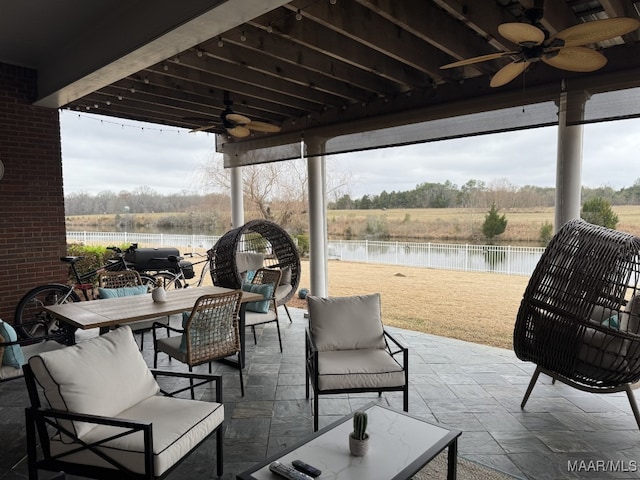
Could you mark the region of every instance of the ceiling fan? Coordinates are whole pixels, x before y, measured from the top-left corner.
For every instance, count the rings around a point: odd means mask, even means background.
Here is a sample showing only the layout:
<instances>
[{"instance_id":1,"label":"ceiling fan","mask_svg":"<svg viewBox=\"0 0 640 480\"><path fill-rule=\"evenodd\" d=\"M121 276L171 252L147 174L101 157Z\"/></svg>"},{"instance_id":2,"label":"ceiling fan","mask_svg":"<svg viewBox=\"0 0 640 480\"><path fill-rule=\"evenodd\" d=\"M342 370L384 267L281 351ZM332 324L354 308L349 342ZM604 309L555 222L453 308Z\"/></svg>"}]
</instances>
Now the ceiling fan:
<instances>
[{"instance_id":1,"label":"ceiling fan","mask_svg":"<svg viewBox=\"0 0 640 480\"><path fill-rule=\"evenodd\" d=\"M499 33L505 38L518 46L516 50L485 55L455 62L439 67L443 70L506 57L515 57L514 61L501 68L490 80L490 87L500 87L510 82L526 70L531 63L540 61L559 69L578 72L590 72L602 68L607 62L606 56L592 49L583 46L614 38L632 32L640 27L640 22L634 18L622 17L597 20L573 26L563 30L551 37L540 21L543 17L543 1L536 1L533 8L525 10L524 15L530 23L504 23L498 26Z\"/></svg>"},{"instance_id":2,"label":"ceiling fan","mask_svg":"<svg viewBox=\"0 0 640 480\"><path fill-rule=\"evenodd\" d=\"M267 133L277 133L282 129L278 126L270 123L258 121L253 121L247 116L235 113L231 108L233 102L229 97L229 92L224 92L224 100L225 110L220 114L221 123L211 124L207 125L191 130L193 132L211 130L219 130L220 126L228 133L232 136L238 138L243 138L249 136L252 131Z\"/></svg>"}]
</instances>

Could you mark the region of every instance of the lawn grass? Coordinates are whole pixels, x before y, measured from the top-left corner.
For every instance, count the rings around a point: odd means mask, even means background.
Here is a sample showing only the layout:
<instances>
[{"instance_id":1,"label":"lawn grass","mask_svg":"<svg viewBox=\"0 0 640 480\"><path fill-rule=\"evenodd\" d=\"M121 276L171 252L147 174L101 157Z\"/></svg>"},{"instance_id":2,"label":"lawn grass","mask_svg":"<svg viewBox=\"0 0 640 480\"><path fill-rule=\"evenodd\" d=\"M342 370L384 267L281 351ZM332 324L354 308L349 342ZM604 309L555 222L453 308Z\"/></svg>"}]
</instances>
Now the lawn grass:
<instances>
[{"instance_id":1,"label":"lawn grass","mask_svg":"<svg viewBox=\"0 0 640 480\"><path fill-rule=\"evenodd\" d=\"M511 349L513 329L518 308L529 278L524 276L516 276L487 273L448 271L423 268L335 261L330 261L328 266L329 284L329 295L338 296L378 293L382 296L383 320L385 324L411 330L488 345ZM309 265L307 261L302 261L300 288L309 288ZM298 300L297 296L288 305L306 309L305 302Z\"/></svg>"}]
</instances>

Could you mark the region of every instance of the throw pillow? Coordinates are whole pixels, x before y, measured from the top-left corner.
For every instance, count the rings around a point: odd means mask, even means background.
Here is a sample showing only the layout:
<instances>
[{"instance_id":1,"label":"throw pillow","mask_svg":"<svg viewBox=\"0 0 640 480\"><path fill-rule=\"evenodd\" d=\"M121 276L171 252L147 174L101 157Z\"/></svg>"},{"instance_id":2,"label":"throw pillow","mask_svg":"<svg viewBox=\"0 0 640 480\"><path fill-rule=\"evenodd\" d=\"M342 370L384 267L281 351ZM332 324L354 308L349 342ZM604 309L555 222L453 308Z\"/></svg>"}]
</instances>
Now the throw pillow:
<instances>
[{"instance_id":1,"label":"throw pillow","mask_svg":"<svg viewBox=\"0 0 640 480\"><path fill-rule=\"evenodd\" d=\"M25 362L24 355L21 346L16 344L5 347L2 357L2 365L11 366L15 368L20 368ZM1 320L0 321L0 335L4 338L6 342L13 342L18 340L17 334L14 328L9 324Z\"/></svg>"},{"instance_id":2,"label":"throw pillow","mask_svg":"<svg viewBox=\"0 0 640 480\"><path fill-rule=\"evenodd\" d=\"M101 299L112 298L124 297L144 294L148 294L148 287L144 285L129 287L111 288L105 288L99 287L98 289L99 295Z\"/></svg>"},{"instance_id":3,"label":"throw pillow","mask_svg":"<svg viewBox=\"0 0 640 480\"><path fill-rule=\"evenodd\" d=\"M620 325L619 326L618 316L619 315L615 314L610 317L602 321L600 325L608 327L615 329L619 329Z\"/></svg>"},{"instance_id":4,"label":"throw pillow","mask_svg":"<svg viewBox=\"0 0 640 480\"><path fill-rule=\"evenodd\" d=\"M248 284L246 283L242 285L242 290L263 295L267 300L260 301L254 302L248 302L246 305L246 311L249 311L259 313L267 313L269 310L269 305L270 299L273 294L274 288L272 284L266 284L262 285L254 284Z\"/></svg>"}]
</instances>

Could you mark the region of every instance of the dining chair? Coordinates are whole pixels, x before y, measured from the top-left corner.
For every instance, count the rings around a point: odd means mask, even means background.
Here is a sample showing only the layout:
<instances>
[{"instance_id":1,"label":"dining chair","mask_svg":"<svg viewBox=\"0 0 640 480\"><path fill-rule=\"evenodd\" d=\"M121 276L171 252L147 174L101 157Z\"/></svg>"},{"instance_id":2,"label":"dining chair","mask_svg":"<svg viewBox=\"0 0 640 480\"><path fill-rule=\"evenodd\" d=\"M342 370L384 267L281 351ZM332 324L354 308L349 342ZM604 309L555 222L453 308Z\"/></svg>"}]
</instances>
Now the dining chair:
<instances>
[{"instance_id":1,"label":"dining chair","mask_svg":"<svg viewBox=\"0 0 640 480\"><path fill-rule=\"evenodd\" d=\"M208 363L210 374L212 369L211 362L234 355L238 356L239 373L241 393L244 397L243 372L239 326L239 312L242 293L239 289L230 292L200 296L190 312L183 314L183 329L167 327L180 335L162 338L156 335L157 328L166 328L163 324L158 323L153 327L154 357L154 368L157 368L158 353L161 352L187 365L191 373L194 366ZM194 398L193 384L190 395Z\"/></svg>"},{"instance_id":2,"label":"dining chair","mask_svg":"<svg viewBox=\"0 0 640 480\"><path fill-rule=\"evenodd\" d=\"M122 271L109 271L101 272L98 277L98 291L100 299L121 297L145 294L149 293L149 287L143 284L140 274L134 270L124 270ZM168 316L167 318L157 319L143 320L127 323L131 328L132 332L140 334L140 350L142 351L144 347L144 337L145 333L153 328L154 323L162 323L168 326L170 320Z\"/></svg>"},{"instance_id":3,"label":"dining chair","mask_svg":"<svg viewBox=\"0 0 640 480\"><path fill-rule=\"evenodd\" d=\"M270 323L275 323L277 331L280 351L283 352L276 297L276 291L281 279L282 272L280 270L265 268L260 268L255 273L250 284L243 284L243 290L264 295L265 300L256 302L248 302L245 308L245 327L251 327L254 339L254 344L257 344L257 340L255 326Z\"/></svg>"},{"instance_id":4,"label":"dining chair","mask_svg":"<svg viewBox=\"0 0 640 480\"><path fill-rule=\"evenodd\" d=\"M306 398L309 398L309 384L313 386L314 394L313 405L314 431L318 431L319 395L368 392L403 391L403 409L408 412L408 349L385 329L381 317L381 302L379 294L366 295L345 297L327 297L307 296L309 319L309 326L306 331L305 353L306 371Z\"/></svg>"}]
</instances>

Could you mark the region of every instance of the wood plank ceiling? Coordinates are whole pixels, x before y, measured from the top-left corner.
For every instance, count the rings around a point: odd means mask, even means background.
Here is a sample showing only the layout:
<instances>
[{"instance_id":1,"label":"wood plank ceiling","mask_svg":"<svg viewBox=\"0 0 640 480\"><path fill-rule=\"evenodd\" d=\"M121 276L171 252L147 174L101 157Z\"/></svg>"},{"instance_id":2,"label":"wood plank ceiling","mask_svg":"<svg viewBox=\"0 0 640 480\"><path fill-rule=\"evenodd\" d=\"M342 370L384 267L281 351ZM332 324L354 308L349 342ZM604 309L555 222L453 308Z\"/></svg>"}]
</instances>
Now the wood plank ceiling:
<instances>
[{"instance_id":1,"label":"wood plank ceiling","mask_svg":"<svg viewBox=\"0 0 640 480\"><path fill-rule=\"evenodd\" d=\"M512 59L505 58L443 71L440 66L458 60L513 49L514 45L501 37L497 29L500 23L525 21L525 8L533 6L530 0L294 0L289 3L167 59L67 104L64 108L191 129L212 125L211 131L222 134L220 115L224 108L225 91L233 102L233 110L252 119L279 125L284 133L406 111L470 99L486 98L484 108L492 108L493 96L513 92L514 102L527 102L522 97L523 82L519 79L497 90L488 87L491 76ZM623 16L639 18L640 3L629 0L547 0L542 24L552 34L573 25L598 19ZM601 73L636 72L630 83L638 81L640 30L597 45L610 60ZM589 75L563 72L539 62L532 65L526 77L527 89L552 84L556 96L561 78L579 78Z\"/></svg>"}]
</instances>

